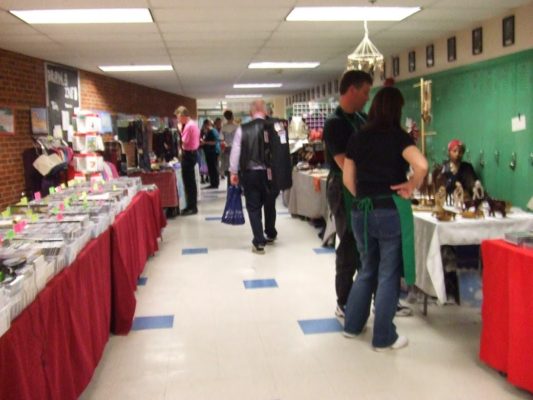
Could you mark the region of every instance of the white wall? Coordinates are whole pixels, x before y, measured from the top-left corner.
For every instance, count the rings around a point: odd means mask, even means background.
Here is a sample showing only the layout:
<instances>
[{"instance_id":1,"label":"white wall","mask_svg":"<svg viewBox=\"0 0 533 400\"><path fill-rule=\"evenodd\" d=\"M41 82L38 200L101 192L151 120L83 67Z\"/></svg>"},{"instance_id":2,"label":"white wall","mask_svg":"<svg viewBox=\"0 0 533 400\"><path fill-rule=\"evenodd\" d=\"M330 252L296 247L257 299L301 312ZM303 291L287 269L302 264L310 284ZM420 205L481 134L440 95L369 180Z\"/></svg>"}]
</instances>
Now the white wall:
<instances>
[{"instance_id":1,"label":"white wall","mask_svg":"<svg viewBox=\"0 0 533 400\"><path fill-rule=\"evenodd\" d=\"M396 55L400 57L400 74L393 78L397 81L408 79L487 60L533 48L533 2L525 6L514 9L513 11L499 17L479 23L473 23L469 29L455 33L426 44L420 47L413 48ZM502 39L502 18L515 14L515 44L503 48ZM476 55L472 55L472 30L482 26L483 34L483 53ZM447 62L447 39L456 35L456 62ZM434 43L434 67L426 67L426 46ZM416 52L416 69L413 73L408 71L408 53L413 50ZM392 77L392 57L386 57L387 77Z\"/></svg>"}]
</instances>

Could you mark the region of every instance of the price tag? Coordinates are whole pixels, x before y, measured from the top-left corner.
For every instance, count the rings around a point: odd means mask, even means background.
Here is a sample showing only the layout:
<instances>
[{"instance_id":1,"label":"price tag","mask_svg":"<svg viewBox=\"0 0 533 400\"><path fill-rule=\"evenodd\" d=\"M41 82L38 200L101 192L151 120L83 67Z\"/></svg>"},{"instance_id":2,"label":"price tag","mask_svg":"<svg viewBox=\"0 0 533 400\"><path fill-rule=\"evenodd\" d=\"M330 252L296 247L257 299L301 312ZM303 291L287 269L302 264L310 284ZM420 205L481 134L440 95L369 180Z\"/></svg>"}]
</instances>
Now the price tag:
<instances>
[{"instance_id":1,"label":"price tag","mask_svg":"<svg viewBox=\"0 0 533 400\"><path fill-rule=\"evenodd\" d=\"M34 223L38 221L39 220L39 216L36 214L32 214L30 218L31 222L35 222Z\"/></svg>"},{"instance_id":2,"label":"price tag","mask_svg":"<svg viewBox=\"0 0 533 400\"><path fill-rule=\"evenodd\" d=\"M59 221L63 221L64 217L63 214L58 214L57 216L57 220Z\"/></svg>"},{"instance_id":3,"label":"price tag","mask_svg":"<svg viewBox=\"0 0 533 400\"><path fill-rule=\"evenodd\" d=\"M41 198L41 193L39 192L35 192L34 194L34 198L36 201L40 201L42 197Z\"/></svg>"},{"instance_id":4,"label":"price tag","mask_svg":"<svg viewBox=\"0 0 533 400\"><path fill-rule=\"evenodd\" d=\"M2 212L2 217L7 218L11 217L11 209L9 206L7 209Z\"/></svg>"},{"instance_id":5,"label":"price tag","mask_svg":"<svg viewBox=\"0 0 533 400\"><path fill-rule=\"evenodd\" d=\"M22 197L19 203L19 205L26 206L28 205L28 199L25 195L24 197Z\"/></svg>"},{"instance_id":6,"label":"price tag","mask_svg":"<svg viewBox=\"0 0 533 400\"><path fill-rule=\"evenodd\" d=\"M10 240L14 238L15 236L15 232L12 230L8 230L10 231L7 231L6 235L6 239Z\"/></svg>"},{"instance_id":7,"label":"price tag","mask_svg":"<svg viewBox=\"0 0 533 400\"><path fill-rule=\"evenodd\" d=\"M56 189L54 187L50 187L49 190L49 194L54 194L56 193Z\"/></svg>"}]
</instances>

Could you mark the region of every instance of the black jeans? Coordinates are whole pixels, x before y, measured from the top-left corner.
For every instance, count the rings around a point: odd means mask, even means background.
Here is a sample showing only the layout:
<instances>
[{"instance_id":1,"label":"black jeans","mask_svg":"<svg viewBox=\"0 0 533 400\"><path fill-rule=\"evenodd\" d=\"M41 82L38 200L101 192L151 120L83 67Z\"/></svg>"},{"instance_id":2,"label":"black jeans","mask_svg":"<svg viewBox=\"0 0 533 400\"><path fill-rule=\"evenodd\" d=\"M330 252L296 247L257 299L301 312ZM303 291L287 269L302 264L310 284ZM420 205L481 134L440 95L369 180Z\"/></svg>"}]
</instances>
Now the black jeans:
<instances>
[{"instance_id":1,"label":"black jeans","mask_svg":"<svg viewBox=\"0 0 533 400\"><path fill-rule=\"evenodd\" d=\"M218 169L218 154L204 150L207 164L210 184L210 186L218 188L219 184L219 178L220 180Z\"/></svg>"},{"instance_id":2,"label":"black jeans","mask_svg":"<svg viewBox=\"0 0 533 400\"><path fill-rule=\"evenodd\" d=\"M195 173L195 166L197 162L197 151L183 151L182 164L182 174L187 204L187 209L197 210L197 189Z\"/></svg>"},{"instance_id":3,"label":"black jeans","mask_svg":"<svg viewBox=\"0 0 533 400\"><path fill-rule=\"evenodd\" d=\"M360 267L361 263L357 250L355 239L353 234L349 228L350 220L350 216L346 214L343 198L343 188L342 177L331 174L328 178L327 193L328 204L335 220L336 232L340 240L336 250L336 269L335 284L337 299L337 303L341 306L345 306L353 283L355 272Z\"/></svg>"},{"instance_id":4,"label":"black jeans","mask_svg":"<svg viewBox=\"0 0 533 400\"><path fill-rule=\"evenodd\" d=\"M253 239L252 243L257 246L266 244L264 233L270 238L274 238L278 235L275 227L276 215L275 203L279 190L273 189L267 178L267 172L264 170L246 170L241 175L241 182L243 187L247 210L253 234ZM264 207L265 225L265 229L263 233L262 212Z\"/></svg>"}]
</instances>

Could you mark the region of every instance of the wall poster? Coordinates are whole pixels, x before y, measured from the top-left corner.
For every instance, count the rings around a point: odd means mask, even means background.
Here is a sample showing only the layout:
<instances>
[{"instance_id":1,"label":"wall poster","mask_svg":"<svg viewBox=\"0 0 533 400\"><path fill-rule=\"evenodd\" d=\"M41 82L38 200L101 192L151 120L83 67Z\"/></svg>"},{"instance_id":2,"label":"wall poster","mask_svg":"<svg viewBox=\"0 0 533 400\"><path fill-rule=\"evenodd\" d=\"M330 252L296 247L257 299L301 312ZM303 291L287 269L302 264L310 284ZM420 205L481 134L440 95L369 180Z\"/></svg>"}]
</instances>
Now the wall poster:
<instances>
[{"instance_id":1,"label":"wall poster","mask_svg":"<svg viewBox=\"0 0 533 400\"><path fill-rule=\"evenodd\" d=\"M54 136L63 135L62 139L66 139L66 132L72 131L72 123L75 110L81 107L80 100L79 74L77 69L55 64L47 63L45 65L46 92L49 123L49 129L54 132Z\"/></svg>"},{"instance_id":2,"label":"wall poster","mask_svg":"<svg viewBox=\"0 0 533 400\"><path fill-rule=\"evenodd\" d=\"M9 108L0 107L0 134L13 134L15 133L14 124L14 113L13 109Z\"/></svg>"}]
</instances>

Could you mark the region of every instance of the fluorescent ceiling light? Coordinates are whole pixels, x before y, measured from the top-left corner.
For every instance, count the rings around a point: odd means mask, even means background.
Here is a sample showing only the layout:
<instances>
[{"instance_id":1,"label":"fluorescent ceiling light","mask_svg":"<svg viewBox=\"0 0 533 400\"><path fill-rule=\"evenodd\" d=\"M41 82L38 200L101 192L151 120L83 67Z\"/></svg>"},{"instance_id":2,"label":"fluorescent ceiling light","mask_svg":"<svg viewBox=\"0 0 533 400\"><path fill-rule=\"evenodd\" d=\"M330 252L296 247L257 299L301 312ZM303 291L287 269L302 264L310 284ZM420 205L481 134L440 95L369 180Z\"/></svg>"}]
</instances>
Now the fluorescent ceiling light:
<instances>
[{"instance_id":1,"label":"fluorescent ceiling light","mask_svg":"<svg viewBox=\"0 0 533 400\"><path fill-rule=\"evenodd\" d=\"M421 7L295 7L287 17L286 21L377 21L400 21L421 10Z\"/></svg>"},{"instance_id":2,"label":"fluorescent ceiling light","mask_svg":"<svg viewBox=\"0 0 533 400\"><path fill-rule=\"evenodd\" d=\"M105 72L137 72L158 71L173 71L173 67L170 65L121 65L123 66L117 65L119 66L98 66L99 69Z\"/></svg>"},{"instance_id":3,"label":"fluorescent ceiling light","mask_svg":"<svg viewBox=\"0 0 533 400\"><path fill-rule=\"evenodd\" d=\"M235 84L234 83L233 88L243 89L254 88L278 88L282 87L282 83L251 83L249 84Z\"/></svg>"},{"instance_id":4,"label":"fluorescent ceiling light","mask_svg":"<svg viewBox=\"0 0 533 400\"><path fill-rule=\"evenodd\" d=\"M226 95L225 98L230 99L250 98L260 98L264 97L260 94L238 94L234 95Z\"/></svg>"},{"instance_id":5,"label":"fluorescent ceiling light","mask_svg":"<svg viewBox=\"0 0 533 400\"><path fill-rule=\"evenodd\" d=\"M82 9L28 10L10 10L10 13L16 16L29 24L79 24L112 23L152 23L153 20L149 9L143 8L131 8L117 9L110 8L108 9Z\"/></svg>"},{"instance_id":6,"label":"fluorescent ceiling light","mask_svg":"<svg viewBox=\"0 0 533 400\"><path fill-rule=\"evenodd\" d=\"M257 62L253 63L250 63L248 67L250 69L310 69L318 67L321 64L318 62Z\"/></svg>"}]
</instances>

